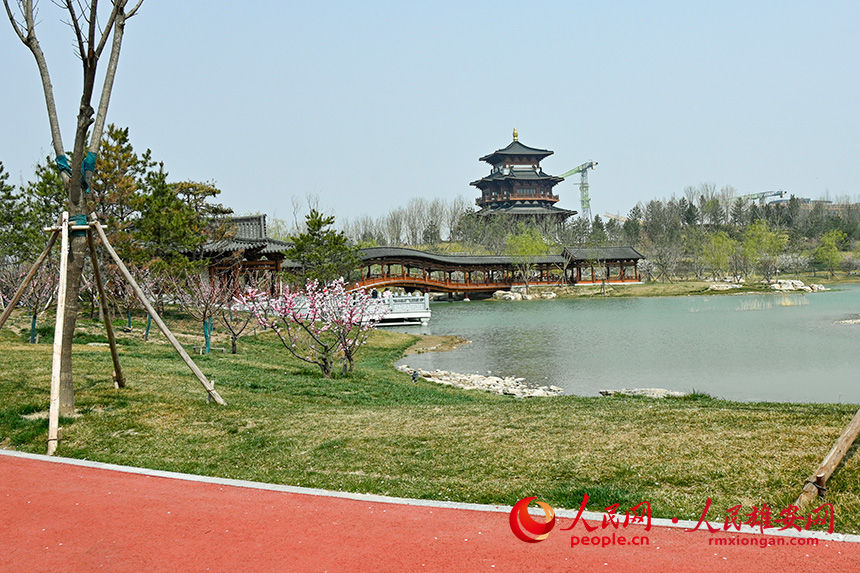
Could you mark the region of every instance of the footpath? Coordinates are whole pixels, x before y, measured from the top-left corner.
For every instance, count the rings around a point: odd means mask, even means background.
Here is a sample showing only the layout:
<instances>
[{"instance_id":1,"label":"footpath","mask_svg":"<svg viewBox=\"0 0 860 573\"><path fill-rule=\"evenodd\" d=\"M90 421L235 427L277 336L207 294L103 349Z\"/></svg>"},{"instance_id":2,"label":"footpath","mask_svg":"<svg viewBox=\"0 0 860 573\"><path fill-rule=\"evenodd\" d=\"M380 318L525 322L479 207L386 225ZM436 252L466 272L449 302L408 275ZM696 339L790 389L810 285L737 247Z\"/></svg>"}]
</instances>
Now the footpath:
<instances>
[{"instance_id":1,"label":"footpath","mask_svg":"<svg viewBox=\"0 0 860 573\"><path fill-rule=\"evenodd\" d=\"M305 571L708 571L857 571L860 566L860 536L800 533L795 536L726 532L686 531L686 521L671 527L669 520L653 520L649 531L640 525L586 532L581 523L565 532L576 512L557 511L558 523L545 541L526 544L512 533L509 518L510 507L411 500L371 495L353 494L165 472L0 450L0 571ZM599 513L583 515L593 525L600 525Z\"/></svg>"}]
</instances>

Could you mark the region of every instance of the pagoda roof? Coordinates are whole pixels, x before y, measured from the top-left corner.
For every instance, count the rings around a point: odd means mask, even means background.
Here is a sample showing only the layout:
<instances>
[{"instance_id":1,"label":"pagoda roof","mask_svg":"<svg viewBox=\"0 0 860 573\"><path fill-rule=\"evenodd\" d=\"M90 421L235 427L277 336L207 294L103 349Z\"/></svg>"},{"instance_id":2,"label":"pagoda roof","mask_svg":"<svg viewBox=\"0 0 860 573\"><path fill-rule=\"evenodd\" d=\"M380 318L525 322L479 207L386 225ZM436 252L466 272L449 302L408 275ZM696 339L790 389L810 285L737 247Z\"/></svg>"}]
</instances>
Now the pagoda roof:
<instances>
[{"instance_id":1,"label":"pagoda roof","mask_svg":"<svg viewBox=\"0 0 860 573\"><path fill-rule=\"evenodd\" d=\"M550 215L569 217L575 215L577 211L558 208L553 205L541 202L535 203L520 201L510 201L483 208L475 214L479 216L489 216L497 214L520 215L537 215L541 216Z\"/></svg>"},{"instance_id":2,"label":"pagoda roof","mask_svg":"<svg viewBox=\"0 0 860 573\"><path fill-rule=\"evenodd\" d=\"M496 164L506 157L517 156L529 156L533 157L539 161L555 152L549 150L534 148L524 145L516 139L504 148L497 150L490 154L483 156L478 160L487 162L491 164Z\"/></svg>"},{"instance_id":3,"label":"pagoda roof","mask_svg":"<svg viewBox=\"0 0 860 573\"><path fill-rule=\"evenodd\" d=\"M248 256L283 256L283 252L290 248L291 244L287 242L269 237L266 228L266 214L232 217L226 221L232 227L233 235L217 240L207 242L200 247L200 252L205 256L222 256L235 252L241 252Z\"/></svg>"},{"instance_id":4,"label":"pagoda roof","mask_svg":"<svg viewBox=\"0 0 860 573\"><path fill-rule=\"evenodd\" d=\"M249 254L264 255L270 255L281 254L292 246L290 243L266 237L262 239L252 239L230 238L208 242L200 247L201 253L207 256L227 254L238 251Z\"/></svg>"},{"instance_id":5,"label":"pagoda roof","mask_svg":"<svg viewBox=\"0 0 860 573\"><path fill-rule=\"evenodd\" d=\"M498 181L534 181L545 180L557 183L565 180L563 178L546 174L542 169L535 170L530 168L528 169L520 169L512 168L505 172L500 170L490 174L478 180L471 182L470 185L482 188L487 183Z\"/></svg>"}]
</instances>

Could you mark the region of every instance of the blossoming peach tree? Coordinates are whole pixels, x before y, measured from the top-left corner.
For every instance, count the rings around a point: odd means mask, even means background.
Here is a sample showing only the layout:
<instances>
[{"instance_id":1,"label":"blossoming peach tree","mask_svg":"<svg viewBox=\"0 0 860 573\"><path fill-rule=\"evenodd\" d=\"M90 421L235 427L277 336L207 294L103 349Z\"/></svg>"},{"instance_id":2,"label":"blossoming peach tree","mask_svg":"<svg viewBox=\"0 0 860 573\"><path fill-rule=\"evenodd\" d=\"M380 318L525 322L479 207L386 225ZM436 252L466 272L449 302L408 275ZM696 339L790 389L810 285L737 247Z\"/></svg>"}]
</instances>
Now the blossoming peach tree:
<instances>
[{"instance_id":1,"label":"blossoming peach tree","mask_svg":"<svg viewBox=\"0 0 860 573\"><path fill-rule=\"evenodd\" d=\"M273 296L259 289L249 288L236 300L247 307L263 327L273 329L289 353L300 360L318 366L325 377L331 377L336 359L342 360L343 373L353 371L356 351L365 344L371 331L378 323L387 311L387 304L382 299L374 299L362 290L348 291L344 279L340 278L328 284L323 284L315 280L308 281L303 289L292 289L288 286L282 288L279 295Z\"/></svg>"}]
</instances>

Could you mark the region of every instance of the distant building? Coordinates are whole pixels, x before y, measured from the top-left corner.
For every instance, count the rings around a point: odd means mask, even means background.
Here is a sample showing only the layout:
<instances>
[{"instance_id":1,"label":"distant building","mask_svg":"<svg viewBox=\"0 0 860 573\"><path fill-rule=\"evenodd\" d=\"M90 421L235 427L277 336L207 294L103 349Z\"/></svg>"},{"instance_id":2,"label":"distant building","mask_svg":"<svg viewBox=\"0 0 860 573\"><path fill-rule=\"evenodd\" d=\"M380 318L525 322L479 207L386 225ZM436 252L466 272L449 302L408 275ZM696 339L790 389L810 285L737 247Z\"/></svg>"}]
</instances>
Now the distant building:
<instances>
[{"instance_id":1,"label":"distant building","mask_svg":"<svg viewBox=\"0 0 860 573\"><path fill-rule=\"evenodd\" d=\"M490 175L469 183L481 190L481 197L476 200L476 204L482 208L476 213L480 216L504 214L530 219L561 223L577 212L556 207L559 197L552 192L553 187L565 179L547 174L540 167L540 161L555 152L529 147L519 142L516 128L513 133L513 141L507 146L479 159L491 165Z\"/></svg>"},{"instance_id":2,"label":"distant building","mask_svg":"<svg viewBox=\"0 0 860 573\"><path fill-rule=\"evenodd\" d=\"M208 242L201 247L198 256L209 259L209 275L219 274L223 276L231 273L237 282L240 275L256 274L269 277L272 285L276 283L278 275L282 270L296 268L295 264L285 258L284 252L290 247L289 243L268 237L266 226L266 214L230 218L226 224L232 229L228 236L222 239Z\"/></svg>"}]
</instances>

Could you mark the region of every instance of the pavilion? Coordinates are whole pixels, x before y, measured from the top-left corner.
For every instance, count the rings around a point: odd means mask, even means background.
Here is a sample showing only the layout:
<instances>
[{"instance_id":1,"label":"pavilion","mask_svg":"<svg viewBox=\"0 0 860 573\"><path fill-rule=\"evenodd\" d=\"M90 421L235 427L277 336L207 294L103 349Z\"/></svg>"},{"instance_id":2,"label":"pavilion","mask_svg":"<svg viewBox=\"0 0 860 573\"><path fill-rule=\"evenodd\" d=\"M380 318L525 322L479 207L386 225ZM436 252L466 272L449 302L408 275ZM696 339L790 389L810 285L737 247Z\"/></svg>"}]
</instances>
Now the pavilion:
<instances>
[{"instance_id":1,"label":"pavilion","mask_svg":"<svg viewBox=\"0 0 860 573\"><path fill-rule=\"evenodd\" d=\"M490 174L469 184L481 190L481 195L475 203L482 208L477 212L478 217L504 214L537 221L551 221L555 223L561 223L569 217L575 215L576 211L559 208L554 205L561 199L552 192L554 186L565 179L547 174L540 167L540 161L554 153L553 151L529 147L518 141L518 130L514 129L512 143L479 159L491 165Z\"/></svg>"}]
</instances>

